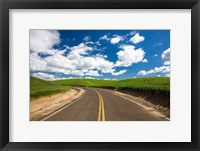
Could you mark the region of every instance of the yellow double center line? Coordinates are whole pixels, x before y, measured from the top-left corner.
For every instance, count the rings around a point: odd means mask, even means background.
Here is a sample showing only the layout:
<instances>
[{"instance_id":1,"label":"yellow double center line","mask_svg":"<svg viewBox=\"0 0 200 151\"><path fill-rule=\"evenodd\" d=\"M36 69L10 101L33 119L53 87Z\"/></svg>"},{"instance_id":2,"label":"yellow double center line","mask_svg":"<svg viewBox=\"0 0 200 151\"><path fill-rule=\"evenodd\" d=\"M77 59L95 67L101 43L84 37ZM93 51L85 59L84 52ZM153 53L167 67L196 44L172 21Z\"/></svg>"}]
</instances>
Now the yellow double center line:
<instances>
[{"instance_id":1,"label":"yellow double center line","mask_svg":"<svg viewBox=\"0 0 200 151\"><path fill-rule=\"evenodd\" d=\"M105 121L105 116L104 103L103 99L101 95L98 91L94 90L98 95L99 99L99 108L98 117L98 121Z\"/></svg>"}]
</instances>

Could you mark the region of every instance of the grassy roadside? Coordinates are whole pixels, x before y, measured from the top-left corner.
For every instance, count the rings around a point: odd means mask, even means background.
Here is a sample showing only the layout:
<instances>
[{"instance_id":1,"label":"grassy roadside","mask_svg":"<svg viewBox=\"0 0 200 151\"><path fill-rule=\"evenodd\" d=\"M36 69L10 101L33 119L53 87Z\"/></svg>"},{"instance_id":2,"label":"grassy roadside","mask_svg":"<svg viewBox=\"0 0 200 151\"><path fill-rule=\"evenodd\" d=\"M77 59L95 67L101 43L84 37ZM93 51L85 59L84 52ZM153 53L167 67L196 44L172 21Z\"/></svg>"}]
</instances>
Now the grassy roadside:
<instances>
[{"instance_id":1,"label":"grassy roadside","mask_svg":"<svg viewBox=\"0 0 200 151\"><path fill-rule=\"evenodd\" d=\"M64 92L68 90L69 90L69 88L65 86L50 82L51 81L45 81L41 79L33 77L30 77L30 99L32 100L38 98L42 96L47 96L62 92Z\"/></svg>"}]
</instances>

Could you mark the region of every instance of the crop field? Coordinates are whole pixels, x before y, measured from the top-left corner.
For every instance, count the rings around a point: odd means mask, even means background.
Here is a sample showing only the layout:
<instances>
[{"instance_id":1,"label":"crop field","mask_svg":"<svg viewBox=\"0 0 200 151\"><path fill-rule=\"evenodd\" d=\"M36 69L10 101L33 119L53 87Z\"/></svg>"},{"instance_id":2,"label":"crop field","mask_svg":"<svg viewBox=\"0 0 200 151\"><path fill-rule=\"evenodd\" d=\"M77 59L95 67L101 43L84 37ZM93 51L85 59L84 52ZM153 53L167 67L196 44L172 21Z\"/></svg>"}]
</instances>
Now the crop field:
<instances>
[{"instance_id":1,"label":"crop field","mask_svg":"<svg viewBox=\"0 0 200 151\"><path fill-rule=\"evenodd\" d=\"M169 94L170 92L170 78L164 77L158 77L138 78L122 80L106 80L86 79L69 79L53 81L46 81L38 78L32 77L30 77L30 94L31 100L42 96L49 96L58 93L67 91L70 88L67 86L75 86L94 87L109 88L119 90L128 90L145 91L149 91L159 93L164 93L162 92Z\"/></svg>"},{"instance_id":2,"label":"crop field","mask_svg":"<svg viewBox=\"0 0 200 151\"><path fill-rule=\"evenodd\" d=\"M54 81L51 83L59 84L65 86L79 86L94 87L113 88L118 90L120 89L139 90L149 90L162 91L169 92L170 90L170 78L164 77L149 77L145 78L137 78L122 80L104 80L86 79L70 79Z\"/></svg>"},{"instance_id":3,"label":"crop field","mask_svg":"<svg viewBox=\"0 0 200 151\"><path fill-rule=\"evenodd\" d=\"M65 86L50 82L51 81L45 81L38 78L32 77L30 77L30 96L31 100L37 98L41 96L50 96L50 95L58 93L67 91L69 88Z\"/></svg>"}]
</instances>

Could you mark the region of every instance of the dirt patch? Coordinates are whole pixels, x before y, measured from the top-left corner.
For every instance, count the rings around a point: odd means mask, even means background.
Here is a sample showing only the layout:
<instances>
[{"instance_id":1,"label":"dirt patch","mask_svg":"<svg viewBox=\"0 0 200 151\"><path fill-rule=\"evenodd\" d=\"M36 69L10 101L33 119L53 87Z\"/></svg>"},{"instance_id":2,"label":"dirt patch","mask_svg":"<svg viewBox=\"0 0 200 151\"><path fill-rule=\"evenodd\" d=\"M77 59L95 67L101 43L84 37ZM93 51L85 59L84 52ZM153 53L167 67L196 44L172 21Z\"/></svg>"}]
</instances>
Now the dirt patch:
<instances>
[{"instance_id":1,"label":"dirt patch","mask_svg":"<svg viewBox=\"0 0 200 151\"><path fill-rule=\"evenodd\" d=\"M121 94L128 94L129 97L134 100L141 104L142 104L148 107L152 107L162 114L163 115L169 118L170 118L170 95L166 94L163 93L163 94L160 93L158 94L150 92L141 92L125 90L121 90L119 91L118 89L119 93L122 92Z\"/></svg>"},{"instance_id":2,"label":"dirt patch","mask_svg":"<svg viewBox=\"0 0 200 151\"><path fill-rule=\"evenodd\" d=\"M31 101L30 104L30 120L32 121L36 121L40 120L50 114L54 112L63 106L68 104L70 103L81 96L85 91L85 90L78 88L71 88L70 90L63 93L60 93L55 95L42 97Z\"/></svg>"}]
</instances>

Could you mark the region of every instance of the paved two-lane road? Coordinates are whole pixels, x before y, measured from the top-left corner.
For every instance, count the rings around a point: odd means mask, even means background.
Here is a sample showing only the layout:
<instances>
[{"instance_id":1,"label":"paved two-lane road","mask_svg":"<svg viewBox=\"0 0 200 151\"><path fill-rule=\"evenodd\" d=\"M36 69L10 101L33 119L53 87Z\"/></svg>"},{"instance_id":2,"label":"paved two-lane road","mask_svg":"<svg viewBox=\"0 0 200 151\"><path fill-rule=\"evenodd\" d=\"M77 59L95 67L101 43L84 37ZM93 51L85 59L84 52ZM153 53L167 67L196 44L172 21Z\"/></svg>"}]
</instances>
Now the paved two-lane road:
<instances>
[{"instance_id":1,"label":"paved two-lane road","mask_svg":"<svg viewBox=\"0 0 200 151\"><path fill-rule=\"evenodd\" d=\"M43 119L43 120L48 121L164 121L168 120L167 118L161 115L154 110L150 110L148 109L144 106L139 104L133 100L130 99L116 93L115 91L111 90L96 88L84 88L85 92L80 98L76 100L72 103L68 105L67 105L54 113Z\"/></svg>"}]
</instances>

